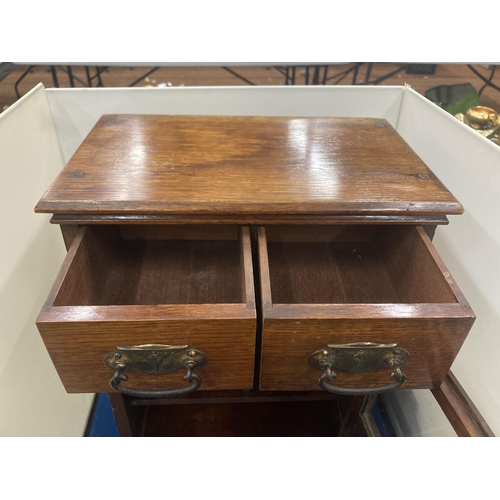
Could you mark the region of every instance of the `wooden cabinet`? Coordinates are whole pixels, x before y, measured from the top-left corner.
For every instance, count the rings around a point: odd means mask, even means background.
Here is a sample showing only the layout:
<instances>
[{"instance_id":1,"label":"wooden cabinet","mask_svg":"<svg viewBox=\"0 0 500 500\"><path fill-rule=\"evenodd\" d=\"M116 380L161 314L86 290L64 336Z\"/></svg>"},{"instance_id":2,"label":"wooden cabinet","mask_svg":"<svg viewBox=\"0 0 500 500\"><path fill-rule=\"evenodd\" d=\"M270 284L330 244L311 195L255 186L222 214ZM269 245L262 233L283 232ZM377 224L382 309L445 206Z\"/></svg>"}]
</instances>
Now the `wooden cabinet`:
<instances>
[{"instance_id":1,"label":"wooden cabinet","mask_svg":"<svg viewBox=\"0 0 500 500\"><path fill-rule=\"evenodd\" d=\"M123 389L151 391L184 389L193 378L193 369L202 383L198 390L321 391L317 380L328 375L328 387L341 387L346 392L385 390L394 386L391 376L404 388L435 388L442 384L474 321L474 314L432 244L431 237L437 225L447 225L447 216L464 212L460 204L385 120L372 119L110 115L102 117L36 207L36 211L54 214L52 222L61 225L68 249L67 258L36 323L67 392L111 392L110 379ZM185 362L169 372L158 368L163 362L161 346L176 346L194 357L203 352L204 363L193 363L183 380ZM348 345L358 348L350 362L357 365L346 373L334 360L336 348ZM151 369L129 369L119 364L135 349ZM380 345L386 350L378 362L371 362L372 349ZM310 357L323 351L329 356L315 365ZM405 355L396 363L386 349ZM122 360L110 365L109 356Z\"/></svg>"}]
</instances>

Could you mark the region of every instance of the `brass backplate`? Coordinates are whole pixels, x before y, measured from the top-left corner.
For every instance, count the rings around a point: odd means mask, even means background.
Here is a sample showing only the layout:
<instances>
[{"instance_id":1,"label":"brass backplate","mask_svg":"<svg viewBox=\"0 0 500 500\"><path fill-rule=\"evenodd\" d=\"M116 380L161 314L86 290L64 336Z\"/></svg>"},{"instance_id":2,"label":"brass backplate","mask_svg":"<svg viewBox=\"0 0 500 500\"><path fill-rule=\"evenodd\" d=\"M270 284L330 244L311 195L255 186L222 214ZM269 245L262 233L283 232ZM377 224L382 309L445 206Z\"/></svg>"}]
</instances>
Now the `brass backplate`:
<instances>
[{"instance_id":1,"label":"brass backplate","mask_svg":"<svg viewBox=\"0 0 500 500\"><path fill-rule=\"evenodd\" d=\"M368 372L379 368L392 369L402 366L407 361L409 354L406 350L399 347L395 344L384 344L369 342L356 342L358 343L340 344L332 344L323 349L312 354L309 360L309 365L313 368L324 371L328 367L334 370L350 374Z\"/></svg>"},{"instance_id":2,"label":"brass backplate","mask_svg":"<svg viewBox=\"0 0 500 500\"><path fill-rule=\"evenodd\" d=\"M146 345L124 346L118 346L116 351L108 353L104 359L104 364L109 368L113 370L121 369L123 371L135 370L148 374L168 374L180 369L184 369L188 366L199 368L203 367L208 361L206 354L187 345L178 345L144 344Z\"/></svg>"}]
</instances>

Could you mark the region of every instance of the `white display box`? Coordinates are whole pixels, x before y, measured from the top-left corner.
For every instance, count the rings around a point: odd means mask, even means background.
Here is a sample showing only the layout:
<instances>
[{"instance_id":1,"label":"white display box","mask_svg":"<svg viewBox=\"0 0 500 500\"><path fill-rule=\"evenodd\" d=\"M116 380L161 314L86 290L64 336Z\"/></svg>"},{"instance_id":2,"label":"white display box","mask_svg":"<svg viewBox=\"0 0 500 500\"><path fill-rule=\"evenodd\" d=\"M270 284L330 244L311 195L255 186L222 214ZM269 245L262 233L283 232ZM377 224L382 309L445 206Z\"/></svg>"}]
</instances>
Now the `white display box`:
<instances>
[{"instance_id":1,"label":"white display box","mask_svg":"<svg viewBox=\"0 0 500 500\"><path fill-rule=\"evenodd\" d=\"M500 194L500 148L466 126L408 87L382 86L185 87L179 88L96 88L46 89L40 84L0 116L0 161L2 172L0 271L0 329L2 333L0 355L0 398L11 401L9 410L0 410L0 435L82 435L92 399L90 395L70 396L65 393L35 327L35 320L64 256L64 248L58 227L48 224L48 216L34 214L33 208L62 167L70 158L101 115L110 113L359 117L386 118L399 133L464 206L465 215L451 217L449 226L438 227L434 243L476 314L477 319L452 369L494 432L500 435L500 366L497 360L500 347L500 231L498 198ZM453 430L429 391L399 391L385 399L399 435L455 435Z\"/></svg>"}]
</instances>

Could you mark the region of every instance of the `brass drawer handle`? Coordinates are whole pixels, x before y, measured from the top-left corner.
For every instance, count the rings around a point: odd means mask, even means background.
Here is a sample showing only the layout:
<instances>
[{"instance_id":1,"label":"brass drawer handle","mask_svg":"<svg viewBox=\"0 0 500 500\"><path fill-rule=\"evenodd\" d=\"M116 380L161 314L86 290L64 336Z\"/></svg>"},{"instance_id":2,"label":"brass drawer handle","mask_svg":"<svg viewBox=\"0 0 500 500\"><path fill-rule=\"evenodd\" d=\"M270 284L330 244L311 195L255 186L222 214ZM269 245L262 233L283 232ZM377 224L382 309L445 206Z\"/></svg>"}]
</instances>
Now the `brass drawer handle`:
<instances>
[{"instance_id":1,"label":"brass drawer handle","mask_svg":"<svg viewBox=\"0 0 500 500\"><path fill-rule=\"evenodd\" d=\"M406 375L402 372L400 367L407 361L410 353L394 344L382 344L370 342L359 342L346 344L330 345L325 349L313 353L309 359L309 366L324 372L320 377L318 381L320 388L328 392L344 395L364 395L377 394L390 391L400 387L406 382ZM374 370L379 368L386 368L392 370L390 377L396 381L379 387L355 388L348 388L328 383L337 378L336 370L346 373L362 373Z\"/></svg>"},{"instance_id":2,"label":"brass drawer handle","mask_svg":"<svg viewBox=\"0 0 500 500\"><path fill-rule=\"evenodd\" d=\"M385 385L372 388L346 388L344 387L332 385L326 382L336 378L336 374L332 372L333 377L330 378L329 374L327 372L323 373L319 379L319 384L322 389L328 392L343 395L357 395L361 396L374 394L378 394L396 389L402 386L406 380L406 376L399 367L393 372L391 373L391 377L396 378L395 382Z\"/></svg>"},{"instance_id":3,"label":"brass drawer handle","mask_svg":"<svg viewBox=\"0 0 500 500\"><path fill-rule=\"evenodd\" d=\"M193 392L199 388L202 382L200 377L192 372L193 368L187 367L187 373L183 379L193 383L183 388L166 390L148 390L131 388L120 385L121 381L128 381L128 376L124 374L121 369L117 369L110 381L110 384L112 388L126 395L142 398L164 398L184 395Z\"/></svg>"},{"instance_id":4,"label":"brass drawer handle","mask_svg":"<svg viewBox=\"0 0 500 500\"><path fill-rule=\"evenodd\" d=\"M118 346L116 351L107 354L104 360L104 365L115 371L109 383L113 389L127 395L144 398L162 398L179 396L196 391L201 385L202 381L200 376L194 373L194 368L202 368L208 361L206 354L201 351L191 348L187 345L175 345L148 344L132 346ZM178 389L156 390L149 390L125 387L120 384L129 380L124 371L135 370L144 373L157 375L171 373L183 368L187 371L183 379L191 385Z\"/></svg>"}]
</instances>

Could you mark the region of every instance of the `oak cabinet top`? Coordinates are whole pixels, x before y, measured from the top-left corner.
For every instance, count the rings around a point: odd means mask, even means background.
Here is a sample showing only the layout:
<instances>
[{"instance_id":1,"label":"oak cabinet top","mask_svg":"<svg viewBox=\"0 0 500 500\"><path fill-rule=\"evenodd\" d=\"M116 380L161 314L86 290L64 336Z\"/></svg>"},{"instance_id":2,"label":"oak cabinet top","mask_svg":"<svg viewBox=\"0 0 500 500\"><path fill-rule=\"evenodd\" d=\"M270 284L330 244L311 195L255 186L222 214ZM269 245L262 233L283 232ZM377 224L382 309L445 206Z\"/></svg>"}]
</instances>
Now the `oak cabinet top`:
<instances>
[{"instance_id":1,"label":"oak cabinet top","mask_svg":"<svg viewBox=\"0 0 500 500\"><path fill-rule=\"evenodd\" d=\"M257 214L262 215L375 215L396 216L461 214L463 210L460 204L386 120L363 118L320 118L137 115L103 115L37 205L35 211L59 214L83 214L208 216Z\"/></svg>"}]
</instances>

